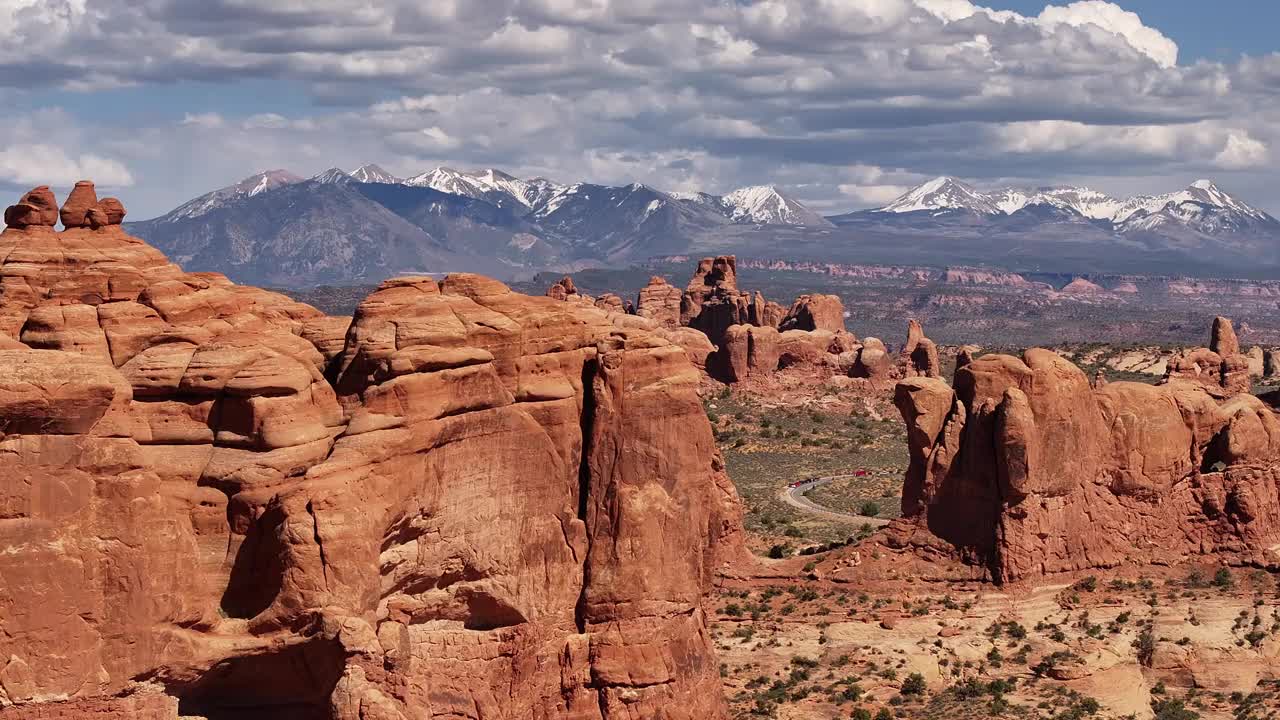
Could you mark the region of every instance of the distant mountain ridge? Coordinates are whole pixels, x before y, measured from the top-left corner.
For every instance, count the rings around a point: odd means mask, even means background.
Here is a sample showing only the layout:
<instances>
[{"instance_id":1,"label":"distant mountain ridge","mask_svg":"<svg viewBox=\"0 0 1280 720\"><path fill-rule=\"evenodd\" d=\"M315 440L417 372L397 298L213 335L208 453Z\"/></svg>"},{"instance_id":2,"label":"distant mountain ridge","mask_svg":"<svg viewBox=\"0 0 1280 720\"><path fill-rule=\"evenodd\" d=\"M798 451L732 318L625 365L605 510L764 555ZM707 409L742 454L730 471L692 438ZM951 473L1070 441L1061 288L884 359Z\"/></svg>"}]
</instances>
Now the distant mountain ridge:
<instances>
[{"instance_id":1,"label":"distant mountain ridge","mask_svg":"<svg viewBox=\"0 0 1280 720\"><path fill-rule=\"evenodd\" d=\"M542 177L523 179L494 168L462 171L443 166L402 179L371 163L350 172L335 167L305 179L282 169L263 172L190 201L158 218L130 224L130 230L196 270L222 271L244 282L290 286L375 282L395 273L476 270L504 278L544 269L568 271L582 266L625 264L671 254L732 252L804 261L959 264L992 264L1013 269L1058 268L1068 272L1139 271L1150 265L1165 273L1256 273L1280 266L1280 222L1204 180L1164 195L1118 198L1084 187L1009 188L985 192L955 178L941 177L922 184L882 208L824 217L772 185L749 186L721 195L698 192L668 192L645 185L562 184Z\"/></svg>"},{"instance_id":2,"label":"distant mountain ridge","mask_svg":"<svg viewBox=\"0 0 1280 720\"><path fill-rule=\"evenodd\" d=\"M1278 222L1268 214L1241 201L1220 190L1212 180L1198 180L1183 190L1153 196L1141 195L1121 199L1084 187L1047 187L1030 190L1013 188L982 192L959 180L944 175L914 188L884 207L864 212L902 214L921 212L932 213L961 210L983 215L1012 215L1030 207L1044 206L1078 214L1087 219L1108 221L1122 230L1131 222L1172 210L1176 217L1189 217L1184 206L1193 205L1228 213L1249 221L1272 224Z\"/></svg>"}]
</instances>

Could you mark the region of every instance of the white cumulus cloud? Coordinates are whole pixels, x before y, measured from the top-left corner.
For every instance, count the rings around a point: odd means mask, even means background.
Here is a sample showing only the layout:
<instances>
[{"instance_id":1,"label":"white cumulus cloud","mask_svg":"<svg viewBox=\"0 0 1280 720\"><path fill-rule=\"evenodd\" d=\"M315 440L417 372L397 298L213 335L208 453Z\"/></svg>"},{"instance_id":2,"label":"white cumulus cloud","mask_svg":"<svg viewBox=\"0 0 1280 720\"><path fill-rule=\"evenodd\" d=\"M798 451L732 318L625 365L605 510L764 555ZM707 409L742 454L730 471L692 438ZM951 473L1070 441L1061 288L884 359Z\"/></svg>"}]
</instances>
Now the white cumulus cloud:
<instances>
[{"instance_id":1,"label":"white cumulus cloud","mask_svg":"<svg viewBox=\"0 0 1280 720\"><path fill-rule=\"evenodd\" d=\"M1092 25L1120 36L1136 50L1149 57L1162 67L1172 67L1177 64L1178 48L1176 44L1157 30L1145 25L1139 16L1113 3L1102 0L1081 0L1065 6L1047 6L1038 17L1039 23L1050 29L1058 25L1077 27Z\"/></svg>"},{"instance_id":2,"label":"white cumulus cloud","mask_svg":"<svg viewBox=\"0 0 1280 720\"><path fill-rule=\"evenodd\" d=\"M1230 131L1227 136L1225 144L1220 152L1214 157L1214 164L1221 169L1235 170L1260 167L1268 164L1269 150L1264 142L1250 137L1248 133L1240 131Z\"/></svg>"},{"instance_id":3,"label":"white cumulus cloud","mask_svg":"<svg viewBox=\"0 0 1280 720\"><path fill-rule=\"evenodd\" d=\"M99 185L109 187L124 187L133 185L134 179L126 167L120 162L91 153L72 156L59 147L43 144L21 144L0 149L0 180L19 185L40 185L69 186L80 180L90 179Z\"/></svg>"}]
</instances>

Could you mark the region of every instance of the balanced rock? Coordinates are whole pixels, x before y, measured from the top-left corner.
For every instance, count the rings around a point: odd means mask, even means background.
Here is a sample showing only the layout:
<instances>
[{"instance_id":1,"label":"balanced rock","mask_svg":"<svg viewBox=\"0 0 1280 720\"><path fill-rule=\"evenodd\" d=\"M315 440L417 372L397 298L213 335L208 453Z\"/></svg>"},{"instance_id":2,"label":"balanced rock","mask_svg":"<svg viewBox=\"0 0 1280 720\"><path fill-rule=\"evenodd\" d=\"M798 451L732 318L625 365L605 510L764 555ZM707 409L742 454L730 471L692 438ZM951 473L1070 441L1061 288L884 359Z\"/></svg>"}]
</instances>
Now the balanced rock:
<instances>
[{"instance_id":1,"label":"balanced rock","mask_svg":"<svg viewBox=\"0 0 1280 720\"><path fill-rule=\"evenodd\" d=\"M109 197L101 200L86 212L86 220L88 225L95 229L103 227L122 224L126 211L122 203L117 198Z\"/></svg>"}]
</instances>

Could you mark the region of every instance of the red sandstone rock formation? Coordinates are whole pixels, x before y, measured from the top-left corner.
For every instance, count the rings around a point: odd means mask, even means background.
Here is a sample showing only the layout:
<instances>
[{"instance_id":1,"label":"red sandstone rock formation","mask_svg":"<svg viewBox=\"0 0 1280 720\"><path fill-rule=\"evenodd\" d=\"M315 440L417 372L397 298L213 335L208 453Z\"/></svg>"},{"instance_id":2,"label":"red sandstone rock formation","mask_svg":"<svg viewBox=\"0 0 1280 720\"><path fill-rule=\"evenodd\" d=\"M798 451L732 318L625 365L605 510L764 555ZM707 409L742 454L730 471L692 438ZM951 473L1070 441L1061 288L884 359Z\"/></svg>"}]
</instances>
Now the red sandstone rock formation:
<instances>
[{"instance_id":1,"label":"red sandstone rock formation","mask_svg":"<svg viewBox=\"0 0 1280 720\"><path fill-rule=\"evenodd\" d=\"M1223 317L1216 317L1212 326L1210 347L1180 351L1170 358L1164 382L1187 382L1199 385L1218 398L1251 391L1252 383L1248 356L1241 354L1239 342L1230 320Z\"/></svg>"},{"instance_id":2,"label":"red sandstone rock formation","mask_svg":"<svg viewBox=\"0 0 1280 720\"><path fill-rule=\"evenodd\" d=\"M45 226L52 227L58 223L58 208L56 199L48 186L40 186L28 192L14 205L7 208L4 214L4 221L7 226L18 228L23 228L35 226Z\"/></svg>"},{"instance_id":3,"label":"red sandstone rock formation","mask_svg":"<svg viewBox=\"0 0 1280 720\"><path fill-rule=\"evenodd\" d=\"M627 313L627 306L621 297L613 293L605 293L595 300L594 306L608 312Z\"/></svg>"},{"instance_id":4,"label":"red sandstone rock formation","mask_svg":"<svg viewBox=\"0 0 1280 720\"><path fill-rule=\"evenodd\" d=\"M122 204L118 199L109 197L101 200L93 207L87 211L86 218L90 227L97 229L109 225L121 225L126 214L126 212Z\"/></svg>"},{"instance_id":5,"label":"red sandstone rock formation","mask_svg":"<svg viewBox=\"0 0 1280 720\"><path fill-rule=\"evenodd\" d=\"M779 328L786 315L786 309L774 301L767 301L760 292L756 291L752 300L751 314L752 324L761 326Z\"/></svg>"},{"instance_id":6,"label":"red sandstone rock formation","mask_svg":"<svg viewBox=\"0 0 1280 720\"><path fill-rule=\"evenodd\" d=\"M60 217L64 228L70 229L89 226L88 212L98 204L95 188L92 182L83 180L76 183L60 211Z\"/></svg>"},{"instance_id":7,"label":"red sandstone rock formation","mask_svg":"<svg viewBox=\"0 0 1280 720\"><path fill-rule=\"evenodd\" d=\"M779 328L784 331L794 329L811 331L816 330L825 330L833 332L845 330L843 305L839 297L835 295L812 294L799 296L780 323Z\"/></svg>"},{"instance_id":8,"label":"red sandstone rock formation","mask_svg":"<svg viewBox=\"0 0 1280 720\"><path fill-rule=\"evenodd\" d=\"M1103 287L1084 278L1076 278L1062 288L1061 293L1071 295L1093 295L1106 293L1106 291Z\"/></svg>"},{"instance_id":9,"label":"red sandstone rock formation","mask_svg":"<svg viewBox=\"0 0 1280 720\"><path fill-rule=\"evenodd\" d=\"M713 344L722 349L724 336L730 326L742 324L751 324L751 313L752 299L750 294L737 290L736 277L736 260L733 255L702 259L682 296L680 315L680 324L703 331Z\"/></svg>"},{"instance_id":10,"label":"red sandstone rock formation","mask_svg":"<svg viewBox=\"0 0 1280 720\"><path fill-rule=\"evenodd\" d=\"M733 325L726 331L719 357L723 366L718 374L728 382L737 382L746 379L749 375L773 372L778 369L781 350L779 333L776 328L745 325Z\"/></svg>"},{"instance_id":11,"label":"red sandstone rock formation","mask_svg":"<svg viewBox=\"0 0 1280 720\"><path fill-rule=\"evenodd\" d=\"M662 328L673 329L681 326L681 304L682 292L659 276L652 276L646 287L640 290L636 305L637 315L655 320Z\"/></svg>"},{"instance_id":12,"label":"red sandstone rock formation","mask_svg":"<svg viewBox=\"0 0 1280 720\"><path fill-rule=\"evenodd\" d=\"M0 717L15 718L106 716L169 720L184 715L276 718L283 707L303 717L405 720L420 717L721 719L725 710L702 602L712 575L739 548L740 509L696 393L698 374L682 349L635 324L646 320L512 292L501 283L474 275L391 280L366 299L350 322L263 290L234 285L218 275L186 273L112 223L53 231L52 198L35 192L0 239L0 621L5 636L0 688Z\"/></svg>"},{"instance_id":13,"label":"red sandstone rock formation","mask_svg":"<svg viewBox=\"0 0 1280 720\"><path fill-rule=\"evenodd\" d=\"M547 296L562 301L567 300L569 296L577 294L577 290L572 278L568 276L564 277L549 287L546 293Z\"/></svg>"},{"instance_id":14,"label":"red sandstone rock formation","mask_svg":"<svg viewBox=\"0 0 1280 720\"><path fill-rule=\"evenodd\" d=\"M921 325L916 319L910 319L908 329L908 337L899 356L899 366L904 377L915 377L919 376L936 378L941 376L938 350L936 344L925 336Z\"/></svg>"},{"instance_id":15,"label":"red sandstone rock formation","mask_svg":"<svg viewBox=\"0 0 1280 720\"><path fill-rule=\"evenodd\" d=\"M867 337L862 340L862 346L858 353L857 361L851 373L853 377L866 378L876 382L881 382L893 379L896 369L885 345L880 339L873 337Z\"/></svg>"},{"instance_id":16,"label":"red sandstone rock formation","mask_svg":"<svg viewBox=\"0 0 1280 720\"><path fill-rule=\"evenodd\" d=\"M898 384L895 401L907 422L910 464L904 488L903 511L908 520L894 534L894 542L927 544L929 536L944 539L966 560L986 566L994 579L1001 581L1136 562L1173 561L1187 554L1211 553L1245 562L1277 562L1273 549L1280 540L1280 423L1269 409L1250 394L1217 401L1203 387L1184 382L1158 386L1116 381L1094 390L1083 372L1051 351L1033 349L1021 359L1005 355L986 355L957 370L954 390L936 378L910 378Z\"/></svg>"}]
</instances>

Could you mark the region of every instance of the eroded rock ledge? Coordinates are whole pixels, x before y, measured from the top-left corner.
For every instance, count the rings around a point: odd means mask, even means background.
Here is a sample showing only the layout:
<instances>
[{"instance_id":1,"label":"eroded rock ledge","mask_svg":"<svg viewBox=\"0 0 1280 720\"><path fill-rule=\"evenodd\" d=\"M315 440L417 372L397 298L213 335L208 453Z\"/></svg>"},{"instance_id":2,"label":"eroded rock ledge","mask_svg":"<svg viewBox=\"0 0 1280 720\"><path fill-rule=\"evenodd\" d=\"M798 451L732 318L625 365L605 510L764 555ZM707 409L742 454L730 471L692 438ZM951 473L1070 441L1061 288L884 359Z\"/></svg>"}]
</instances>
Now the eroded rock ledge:
<instances>
[{"instance_id":1,"label":"eroded rock ledge","mask_svg":"<svg viewBox=\"0 0 1280 720\"><path fill-rule=\"evenodd\" d=\"M96 199L91 184L81 183L60 213L67 230L56 232L57 207L46 187L10 210L0 245L0 718L131 717L411 719L422 718L720 718L725 714L703 603L715 569L740 550L740 508L696 393L698 373L679 346L593 308L516 294L498 282L474 275L389 280L363 302L353 318L332 318L274 293L234 285L219 275L186 273L119 227L124 207Z\"/></svg>"}]
</instances>

